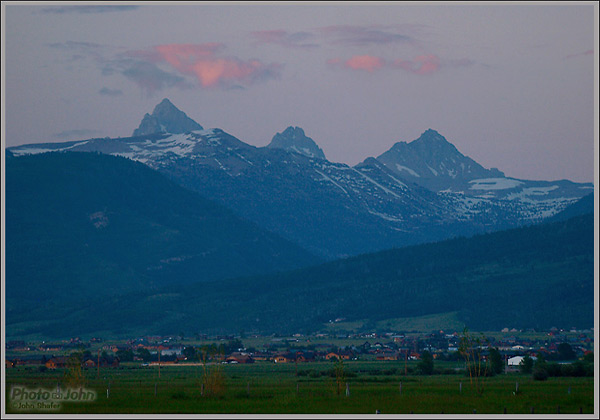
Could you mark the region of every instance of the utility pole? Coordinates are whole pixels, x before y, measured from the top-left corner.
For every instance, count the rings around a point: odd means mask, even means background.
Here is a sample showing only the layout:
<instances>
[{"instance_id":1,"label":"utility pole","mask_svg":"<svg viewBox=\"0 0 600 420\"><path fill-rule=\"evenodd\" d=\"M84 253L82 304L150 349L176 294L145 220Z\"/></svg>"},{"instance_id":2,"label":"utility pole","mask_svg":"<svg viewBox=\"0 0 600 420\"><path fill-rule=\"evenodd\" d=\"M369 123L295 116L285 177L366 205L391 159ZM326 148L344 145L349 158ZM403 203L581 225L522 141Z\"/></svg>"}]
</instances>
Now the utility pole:
<instances>
[{"instance_id":1,"label":"utility pole","mask_svg":"<svg viewBox=\"0 0 600 420\"><path fill-rule=\"evenodd\" d=\"M100 373L100 348L98 349L97 366L97 378L99 381Z\"/></svg>"}]
</instances>

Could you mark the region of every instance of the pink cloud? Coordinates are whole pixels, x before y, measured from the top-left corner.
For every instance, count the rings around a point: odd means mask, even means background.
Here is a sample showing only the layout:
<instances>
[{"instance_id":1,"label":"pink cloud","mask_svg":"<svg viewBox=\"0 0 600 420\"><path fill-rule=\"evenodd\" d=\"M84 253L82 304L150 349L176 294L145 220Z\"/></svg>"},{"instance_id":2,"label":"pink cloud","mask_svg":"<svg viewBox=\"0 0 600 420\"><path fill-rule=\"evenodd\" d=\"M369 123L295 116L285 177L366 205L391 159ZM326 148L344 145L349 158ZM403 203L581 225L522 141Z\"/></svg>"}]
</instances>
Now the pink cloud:
<instances>
[{"instance_id":1,"label":"pink cloud","mask_svg":"<svg viewBox=\"0 0 600 420\"><path fill-rule=\"evenodd\" d=\"M384 66L384 61L379 57L367 55L360 56L354 56L345 62L344 65L349 68L356 70L365 70L369 72L372 72L381 68Z\"/></svg>"},{"instance_id":2,"label":"pink cloud","mask_svg":"<svg viewBox=\"0 0 600 420\"><path fill-rule=\"evenodd\" d=\"M370 72L381 69L385 64L384 60L380 57L367 55L362 55L358 56L354 56L347 60L343 61L339 58L335 58L327 60L328 65L341 66L348 69L357 70L364 70Z\"/></svg>"},{"instance_id":3,"label":"pink cloud","mask_svg":"<svg viewBox=\"0 0 600 420\"><path fill-rule=\"evenodd\" d=\"M327 60L327 64L353 70L363 70L368 72L372 72L387 67L405 70L415 74L424 75L431 74L439 70L441 66L441 59L435 55L430 54L428 55L421 55L416 57L412 60L406 60L398 59L392 62L386 62L383 58L369 55L364 55L354 56L349 59L344 61L339 58L334 58ZM457 61L456 66L467 66L472 64L471 60L465 59Z\"/></svg>"},{"instance_id":4,"label":"pink cloud","mask_svg":"<svg viewBox=\"0 0 600 420\"><path fill-rule=\"evenodd\" d=\"M220 57L216 54L223 49L223 45L219 43L207 43L205 44L172 44L155 46L153 50L158 53L159 59L165 61L181 73L195 76L202 86L207 88L220 86L225 87L241 83L250 84L261 79L276 77L279 73L281 66L277 64L266 65L255 59L245 61L235 57Z\"/></svg>"},{"instance_id":5,"label":"pink cloud","mask_svg":"<svg viewBox=\"0 0 600 420\"><path fill-rule=\"evenodd\" d=\"M439 70L440 66L440 60L437 56L430 54L426 55L421 55L416 57L412 60L406 60L398 59L393 62L393 66L399 68L406 70L413 73L421 75L425 75L433 73Z\"/></svg>"}]
</instances>

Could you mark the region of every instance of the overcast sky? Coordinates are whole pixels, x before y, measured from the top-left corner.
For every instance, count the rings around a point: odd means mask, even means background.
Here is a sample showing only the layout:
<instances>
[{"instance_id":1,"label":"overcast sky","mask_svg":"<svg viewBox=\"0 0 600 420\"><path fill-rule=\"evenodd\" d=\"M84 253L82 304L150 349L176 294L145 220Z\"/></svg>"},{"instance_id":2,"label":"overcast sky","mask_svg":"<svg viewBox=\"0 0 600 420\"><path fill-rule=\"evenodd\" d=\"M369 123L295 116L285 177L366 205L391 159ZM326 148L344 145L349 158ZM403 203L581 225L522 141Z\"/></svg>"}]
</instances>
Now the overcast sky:
<instances>
[{"instance_id":1,"label":"overcast sky","mask_svg":"<svg viewBox=\"0 0 600 420\"><path fill-rule=\"evenodd\" d=\"M254 146L266 146L274 135L291 125L300 127L322 147L329 160L353 165L370 156L378 156L399 141L412 141L428 128L436 129L463 153L488 168L497 167L508 176L525 179L594 181L595 67L598 60L596 22L597 2L577 3L490 4L428 3L275 3L144 5L137 3L127 6L111 3L82 6L41 4L20 5L3 2L3 32L5 145L74 140L96 137L130 136L146 113L165 97L207 129L217 127Z\"/></svg>"}]
</instances>

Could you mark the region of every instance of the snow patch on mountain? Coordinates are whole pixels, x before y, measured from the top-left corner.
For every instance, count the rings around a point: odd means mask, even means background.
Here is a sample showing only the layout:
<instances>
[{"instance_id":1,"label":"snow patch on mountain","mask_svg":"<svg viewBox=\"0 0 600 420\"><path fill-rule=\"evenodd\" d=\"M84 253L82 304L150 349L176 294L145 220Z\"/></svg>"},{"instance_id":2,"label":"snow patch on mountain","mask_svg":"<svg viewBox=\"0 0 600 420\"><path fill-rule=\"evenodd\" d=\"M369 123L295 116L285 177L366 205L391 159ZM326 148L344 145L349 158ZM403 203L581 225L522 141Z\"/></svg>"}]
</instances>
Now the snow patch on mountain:
<instances>
[{"instance_id":1,"label":"snow patch on mountain","mask_svg":"<svg viewBox=\"0 0 600 420\"><path fill-rule=\"evenodd\" d=\"M470 190L501 190L514 188L524 183L515 179L503 178L485 178L481 179L477 179L469 181L471 185Z\"/></svg>"},{"instance_id":2,"label":"snow patch on mountain","mask_svg":"<svg viewBox=\"0 0 600 420\"><path fill-rule=\"evenodd\" d=\"M11 152L16 156L21 156L31 154L36 154L52 152L66 151L74 148L80 146L87 144L88 140L79 142L66 147L47 147L43 148L39 147L27 147L11 149Z\"/></svg>"},{"instance_id":3,"label":"snow patch on mountain","mask_svg":"<svg viewBox=\"0 0 600 420\"><path fill-rule=\"evenodd\" d=\"M402 198L400 196L387 188L378 183L360 171L356 170L357 169L351 168L357 173L364 177L365 179L381 189L387 193L392 195L398 198Z\"/></svg>"},{"instance_id":4,"label":"snow patch on mountain","mask_svg":"<svg viewBox=\"0 0 600 420\"><path fill-rule=\"evenodd\" d=\"M322 172L316 169L313 169L324 178L322 179L330 182L342 190L345 194L349 196L348 192L339 184L330 177L325 174Z\"/></svg>"},{"instance_id":5,"label":"snow patch on mountain","mask_svg":"<svg viewBox=\"0 0 600 420\"><path fill-rule=\"evenodd\" d=\"M510 193L505 199L512 200L529 196L543 196L548 195L549 192L555 190L560 187L556 185L546 187L527 187L523 188L521 192L515 193Z\"/></svg>"},{"instance_id":6,"label":"snow patch on mountain","mask_svg":"<svg viewBox=\"0 0 600 420\"><path fill-rule=\"evenodd\" d=\"M420 177L420 175L418 173L411 169L405 166L398 164L396 164L396 169L397 167L398 171L405 171L409 173L411 175L415 177Z\"/></svg>"},{"instance_id":7,"label":"snow patch on mountain","mask_svg":"<svg viewBox=\"0 0 600 420\"><path fill-rule=\"evenodd\" d=\"M387 221L396 222L402 222L405 221L401 218L390 216L390 215L377 212L370 209L368 209L368 212Z\"/></svg>"}]
</instances>

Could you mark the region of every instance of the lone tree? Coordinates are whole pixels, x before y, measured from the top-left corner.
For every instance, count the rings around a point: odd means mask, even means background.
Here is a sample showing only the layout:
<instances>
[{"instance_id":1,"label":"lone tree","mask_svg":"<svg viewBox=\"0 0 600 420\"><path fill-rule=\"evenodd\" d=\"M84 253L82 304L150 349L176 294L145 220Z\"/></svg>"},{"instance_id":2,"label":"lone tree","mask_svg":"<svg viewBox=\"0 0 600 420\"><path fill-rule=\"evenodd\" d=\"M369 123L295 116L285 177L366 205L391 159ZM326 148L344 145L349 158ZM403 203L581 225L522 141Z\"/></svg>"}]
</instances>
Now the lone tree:
<instances>
[{"instance_id":1,"label":"lone tree","mask_svg":"<svg viewBox=\"0 0 600 420\"><path fill-rule=\"evenodd\" d=\"M148 349L141 347L137 349L137 355L145 362L149 362L152 358L152 356Z\"/></svg>"},{"instance_id":2,"label":"lone tree","mask_svg":"<svg viewBox=\"0 0 600 420\"><path fill-rule=\"evenodd\" d=\"M491 371L495 374L499 374L503 373L505 368L504 361L501 354L497 348L490 348L489 355L489 359L491 367Z\"/></svg>"},{"instance_id":3,"label":"lone tree","mask_svg":"<svg viewBox=\"0 0 600 420\"><path fill-rule=\"evenodd\" d=\"M186 346L183 350L183 354L187 360L191 360L189 361L196 359L197 355L196 354L196 349L192 346Z\"/></svg>"},{"instance_id":4,"label":"lone tree","mask_svg":"<svg viewBox=\"0 0 600 420\"><path fill-rule=\"evenodd\" d=\"M481 395L484 390L484 380L487 375L489 370L488 361L484 359L482 352L484 348L488 346L489 342L487 338L481 333L479 337L475 338L471 336L466 326L460 340L459 352L465 360L466 368L469 375L471 386L475 388L476 392Z\"/></svg>"},{"instance_id":5,"label":"lone tree","mask_svg":"<svg viewBox=\"0 0 600 420\"><path fill-rule=\"evenodd\" d=\"M82 353L78 352L73 352L67 360L66 365L66 369L64 373L64 382L70 387L75 388L82 387L85 383L85 378L84 374L82 370Z\"/></svg>"},{"instance_id":6,"label":"lone tree","mask_svg":"<svg viewBox=\"0 0 600 420\"><path fill-rule=\"evenodd\" d=\"M528 374L532 373L533 368L534 364L534 360L529 356L527 354L521 361L519 365L519 366L521 373Z\"/></svg>"},{"instance_id":7,"label":"lone tree","mask_svg":"<svg viewBox=\"0 0 600 420\"><path fill-rule=\"evenodd\" d=\"M340 395L343 385L345 382L346 376L345 369L342 358L339 359L335 361L334 371L336 379L336 387L337 395Z\"/></svg>"},{"instance_id":8,"label":"lone tree","mask_svg":"<svg viewBox=\"0 0 600 420\"><path fill-rule=\"evenodd\" d=\"M573 360L576 358L576 354L572 348L571 344L566 343L562 342L564 343L559 344L557 348L559 360Z\"/></svg>"},{"instance_id":9,"label":"lone tree","mask_svg":"<svg viewBox=\"0 0 600 420\"><path fill-rule=\"evenodd\" d=\"M418 367L421 372L426 375L430 375L433 374L434 368L434 362L432 354L429 351L425 350L422 353L420 362L418 363Z\"/></svg>"}]
</instances>

